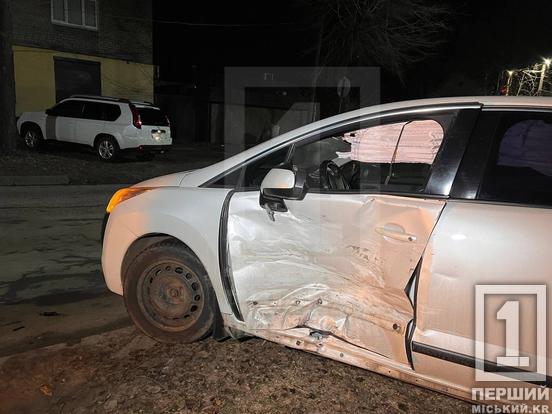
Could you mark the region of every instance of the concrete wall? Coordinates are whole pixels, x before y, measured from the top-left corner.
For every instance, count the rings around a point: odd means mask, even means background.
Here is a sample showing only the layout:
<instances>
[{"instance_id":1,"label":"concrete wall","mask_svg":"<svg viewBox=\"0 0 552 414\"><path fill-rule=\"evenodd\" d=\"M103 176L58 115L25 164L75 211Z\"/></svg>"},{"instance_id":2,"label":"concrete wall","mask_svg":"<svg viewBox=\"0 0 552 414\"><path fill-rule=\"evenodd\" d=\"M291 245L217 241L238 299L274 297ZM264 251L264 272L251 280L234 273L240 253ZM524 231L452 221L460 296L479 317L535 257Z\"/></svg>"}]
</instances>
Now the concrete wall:
<instances>
[{"instance_id":1,"label":"concrete wall","mask_svg":"<svg viewBox=\"0 0 552 414\"><path fill-rule=\"evenodd\" d=\"M33 48L21 46L13 46L16 92L16 115L19 116L22 112L31 111L41 111L54 105L56 100L54 65L54 57L60 57L87 60L101 63L101 90L103 95L150 101L154 100L153 87L154 69L152 65L74 53L67 53L46 49Z\"/></svg>"}]
</instances>

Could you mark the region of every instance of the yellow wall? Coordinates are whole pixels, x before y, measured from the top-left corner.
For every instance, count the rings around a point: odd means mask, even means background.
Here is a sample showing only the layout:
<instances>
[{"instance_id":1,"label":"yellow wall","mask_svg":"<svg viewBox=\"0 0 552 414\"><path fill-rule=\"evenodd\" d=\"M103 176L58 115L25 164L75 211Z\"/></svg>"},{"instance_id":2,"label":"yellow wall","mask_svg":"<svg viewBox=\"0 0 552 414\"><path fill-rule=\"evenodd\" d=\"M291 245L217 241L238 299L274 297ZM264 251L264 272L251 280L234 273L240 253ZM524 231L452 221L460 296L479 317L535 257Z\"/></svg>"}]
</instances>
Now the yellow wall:
<instances>
[{"instance_id":1,"label":"yellow wall","mask_svg":"<svg viewBox=\"0 0 552 414\"><path fill-rule=\"evenodd\" d=\"M31 111L41 111L55 105L55 89L54 56L99 62L101 66L101 81L102 95L140 100L153 101L153 66L121 60L104 58L85 55L60 52L52 50L18 46L13 46L16 89L16 115L19 116L22 112Z\"/></svg>"}]
</instances>

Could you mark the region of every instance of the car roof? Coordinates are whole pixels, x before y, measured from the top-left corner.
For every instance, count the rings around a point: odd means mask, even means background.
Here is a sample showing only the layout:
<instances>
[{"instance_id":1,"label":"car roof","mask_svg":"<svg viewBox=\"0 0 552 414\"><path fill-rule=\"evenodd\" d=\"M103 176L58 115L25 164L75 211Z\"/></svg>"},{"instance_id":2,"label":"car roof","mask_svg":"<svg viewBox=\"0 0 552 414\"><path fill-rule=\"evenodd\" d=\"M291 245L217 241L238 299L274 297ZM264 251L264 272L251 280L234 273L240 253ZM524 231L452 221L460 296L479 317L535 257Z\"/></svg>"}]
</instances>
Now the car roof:
<instances>
[{"instance_id":1,"label":"car roof","mask_svg":"<svg viewBox=\"0 0 552 414\"><path fill-rule=\"evenodd\" d=\"M552 108L552 97L530 96L460 96L458 97L445 97L403 101L367 107L366 109L374 109L370 112L398 109L410 107L456 104L464 104L477 103L486 107L525 107Z\"/></svg>"},{"instance_id":2,"label":"car roof","mask_svg":"<svg viewBox=\"0 0 552 414\"><path fill-rule=\"evenodd\" d=\"M274 138L266 142L273 146L290 139L292 134L294 136L323 127L328 126L355 118L364 117L372 115L383 115L389 113L398 113L405 111L426 109L428 110L446 107L475 107L498 108L516 108L525 109L529 108L542 109L552 109L552 97L507 96L463 96L461 97L448 97L401 101L370 106L343 113L308 124L293 131L288 132Z\"/></svg>"},{"instance_id":3,"label":"car roof","mask_svg":"<svg viewBox=\"0 0 552 414\"><path fill-rule=\"evenodd\" d=\"M528 96L460 96L458 97L446 97L401 101L390 103L375 105L362 108L321 120L320 122L329 121L339 122L340 118L344 120L355 116L363 116L380 113L393 112L408 109L424 107L460 106L477 106L497 108L548 108L552 109L552 97Z\"/></svg>"},{"instance_id":4,"label":"car roof","mask_svg":"<svg viewBox=\"0 0 552 414\"><path fill-rule=\"evenodd\" d=\"M552 109L552 97L504 96L463 96L459 97L447 97L402 101L370 106L340 114L305 125L261 143L222 161L197 171L195 175L196 184L209 182L213 179L258 155L287 143L297 137L314 132L319 129L357 118L362 118L390 114L395 114L412 111L461 107L487 108Z\"/></svg>"},{"instance_id":5,"label":"car roof","mask_svg":"<svg viewBox=\"0 0 552 414\"><path fill-rule=\"evenodd\" d=\"M263 147L269 148L290 140L294 137L310 132L322 127L325 127L356 118L363 118L372 115L384 115L390 113L400 113L404 111L441 109L449 107L475 107L498 108L519 108L552 109L552 97L507 96L464 96L462 97L448 97L401 101L370 106L343 113L308 124L278 136L253 147L259 150Z\"/></svg>"},{"instance_id":6,"label":"car roof","mask_svg":"<svg viewBox=\"0 0 552 414\"><path fill-rule=\"evenodd\" d=\"M93 101L111 102L120 103L131 103L140 106L149 106L154 107L153 103L145 101L134 100L130 100L125 98L120 98L107 96L91 95L82 95L73 95L66 99L90 100Z\"/></svg>"}]
</instances>

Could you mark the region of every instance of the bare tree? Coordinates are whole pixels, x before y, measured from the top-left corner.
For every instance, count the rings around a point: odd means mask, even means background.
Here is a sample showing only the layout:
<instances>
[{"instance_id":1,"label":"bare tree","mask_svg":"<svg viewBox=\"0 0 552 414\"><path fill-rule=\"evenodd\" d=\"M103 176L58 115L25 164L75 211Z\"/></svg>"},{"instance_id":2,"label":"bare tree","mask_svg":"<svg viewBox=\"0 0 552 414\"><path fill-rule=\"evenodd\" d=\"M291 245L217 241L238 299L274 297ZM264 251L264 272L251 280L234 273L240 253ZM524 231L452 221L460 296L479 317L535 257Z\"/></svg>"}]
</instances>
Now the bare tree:
<instances>
[{"instance_id":1,"label":"bare tree","mask_svg":"<svg viewBox=\"0 0 552 414\"><path fill-rule=\"evenodd\" d=\"M551 78L552 74L551 62L547 58L541 63L536 63L528 67L504 71L499 75L498 84L499 92L506 95L523 96L552 96L552 82Z\"/></svg>"},{"instance_id":2,"label":"bare tree","mask_svg":"<svg viewBox=\"0 0 552 414\"><path fill-rule=\"evenodd\" d=\"M320 24L319 66L336 65L340 66L363 65L379 65L401 78L408 67L429 57L445 40L452 14L450 6L443 2L438 3L426 0L304 0L311 14Z\"/></svg>"},{"instance_id":3,"label":"bare tree","mask_svg":"<svg viewBox=\"0 0 552 414\"><path fill-rule=\"evenodd\" d=\"M10 0L0 0L0 99L0 152L8 152L14 150L16 146L15 107L15 88L12 45L12 26L10 6Z\"/></svg>"}]
</instances>

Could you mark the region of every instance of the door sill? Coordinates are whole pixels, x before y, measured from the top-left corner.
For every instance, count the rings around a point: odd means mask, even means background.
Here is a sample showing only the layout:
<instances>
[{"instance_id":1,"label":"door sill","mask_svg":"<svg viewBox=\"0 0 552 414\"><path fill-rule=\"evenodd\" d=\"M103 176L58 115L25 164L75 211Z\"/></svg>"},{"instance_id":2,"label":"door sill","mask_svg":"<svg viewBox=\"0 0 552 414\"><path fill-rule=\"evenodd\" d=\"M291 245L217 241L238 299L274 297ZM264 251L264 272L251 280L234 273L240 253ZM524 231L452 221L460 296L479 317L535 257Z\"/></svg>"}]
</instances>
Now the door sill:
<instances>
[{"instance_id":1,"label":"door sill","mask_svg":"<svg viewBox=\"0 0 552 414\"><path fill-rule=\"evenodd\" d=\"M255 336L296 349L316 354L393 378L436 391L451 396L471 402L471 393L469 389L460 387L453 384L436 379L432 377L420 374L414 371L409 364L398 363L384 356L342 341L332 336L327 336L319 339L311 335L311 330L307 328L297 328L288 330L248 330L247 332Z\"/></svg>"}]
</instances>

